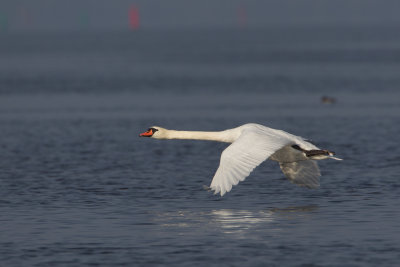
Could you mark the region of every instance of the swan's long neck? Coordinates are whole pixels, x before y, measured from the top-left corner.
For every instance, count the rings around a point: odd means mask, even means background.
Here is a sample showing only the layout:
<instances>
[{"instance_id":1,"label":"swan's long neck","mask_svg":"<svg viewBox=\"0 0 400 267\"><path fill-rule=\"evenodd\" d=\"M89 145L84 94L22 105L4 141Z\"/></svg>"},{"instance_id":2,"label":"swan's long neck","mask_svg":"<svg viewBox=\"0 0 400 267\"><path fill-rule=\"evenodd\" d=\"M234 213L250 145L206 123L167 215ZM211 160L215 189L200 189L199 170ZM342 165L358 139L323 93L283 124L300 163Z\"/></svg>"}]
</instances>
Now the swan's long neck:
<instances>
[{"instance_id":1,"label":"swan's long neck","mask_svg":"<svg viewBox=\"0 0 400 267\"><path fill-rule=\"evenodd\" d=\"M234 141L235 139L229 131L212 132L198 131L184 131L170 130L166 130L165 140L166 139L181 139L202 140L206 140L213 141L226 142L230 143Z\"/></svg>"}]
</instances>

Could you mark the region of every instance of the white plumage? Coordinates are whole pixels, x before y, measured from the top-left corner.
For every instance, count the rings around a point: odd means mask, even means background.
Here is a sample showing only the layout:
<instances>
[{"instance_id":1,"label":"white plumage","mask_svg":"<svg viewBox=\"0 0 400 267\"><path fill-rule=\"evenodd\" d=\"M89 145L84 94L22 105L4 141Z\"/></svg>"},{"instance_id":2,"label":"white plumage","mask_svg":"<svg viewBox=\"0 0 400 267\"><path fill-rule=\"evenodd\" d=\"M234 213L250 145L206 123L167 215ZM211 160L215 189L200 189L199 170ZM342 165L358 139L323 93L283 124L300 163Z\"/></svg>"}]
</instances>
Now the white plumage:
<instances>
[{"instance_id":1,"label":"white plumage","mask_svg":"<svg viewBox=\"0 0 400 267\"><path fill-rule=\"evenodd\" d=\"M149 130L139 136L150 137L158 139L185 139L208 140L232 143L222 153L219 166L211 182L210 189L222 196L231 190L233 186L244 180L253 170L265 160L270 159L279 162L282 171L289 180L296 184L310 188L315 188L319 187L319 180L320 172L316 160L329 158L341 160L332 156L334 153L327 150L321 150L314 145L306 141L302 138L283 131L274 129L254 123L249 123L233 129L217 132L181 131L169 130L155 126L148 129Z\"/></svg>"}]
</instances>

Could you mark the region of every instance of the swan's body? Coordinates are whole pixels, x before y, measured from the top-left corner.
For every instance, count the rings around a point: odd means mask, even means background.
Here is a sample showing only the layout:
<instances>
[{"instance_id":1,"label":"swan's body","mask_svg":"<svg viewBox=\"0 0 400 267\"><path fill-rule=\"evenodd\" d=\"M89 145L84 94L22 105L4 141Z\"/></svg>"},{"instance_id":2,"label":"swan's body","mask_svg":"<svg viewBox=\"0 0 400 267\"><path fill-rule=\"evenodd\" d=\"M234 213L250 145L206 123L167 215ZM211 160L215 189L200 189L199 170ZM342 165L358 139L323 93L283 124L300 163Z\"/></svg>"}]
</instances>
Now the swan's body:
<instances>
[{"instance_id":1,"label":"swan's body","mask_svg":"<svg viewBox=\"0 0 400 267\"><path fill-rule=\"evenodd\" d=\"M315 188L319 187L319 180L320 172L317 164L315 160L319 160L329 158L340 160L340 159L333 157L334 153L327 150L321 150L314 145L308 142L302 138L283 131L270 128L258 124L250 123L235 128L217 132L185 131L168 130L157 126L149 128L147 132L140 134L143 137L151 137L157 139L188 139L217 141L231 143L222 153L219 167L214 176L209 188L222 196L250 174L252 170L264 161L268 159L279 162L281 169L287 178L293 183L310 188Z\"/></svg>"}]
</instances>

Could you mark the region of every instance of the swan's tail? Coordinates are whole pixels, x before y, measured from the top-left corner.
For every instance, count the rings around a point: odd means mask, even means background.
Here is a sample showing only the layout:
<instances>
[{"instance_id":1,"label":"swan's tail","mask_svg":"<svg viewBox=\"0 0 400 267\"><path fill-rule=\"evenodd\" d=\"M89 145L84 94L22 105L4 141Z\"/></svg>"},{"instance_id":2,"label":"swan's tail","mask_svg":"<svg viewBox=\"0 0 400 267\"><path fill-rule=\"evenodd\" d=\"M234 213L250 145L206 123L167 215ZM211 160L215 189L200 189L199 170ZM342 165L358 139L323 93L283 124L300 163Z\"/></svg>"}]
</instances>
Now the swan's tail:
<instances>
[{"instance_id":1,"label":"swan's tail","mask_svg":"<svg viewBox=\"0 0 400 267\"><path fill-rule=\"evenodd\" d=\"M335 152L327 150L314 149L312 150L306 150L302 148L298 145L292 145L292 149L293 148L302 152L303 152L306 157L313 160L320 160L330 158L336 160L342 160L342 159L335 157L334 158Z\"/></svg>"},{"instance_id":2,"label":"swan's tail","mask_svg":"<svg viewBox=\"0 0 400 267\"><path fill-rule=\"evenodd\" d=\"M336 160L342 160L342 159L335 157L334 158L335 152L327 150L304 150L304 152L308 158L312 159L321 160L319 159L324 159L328 158Z\"/></svg>"},{"instance_id":3,"label":"swan's tail","mask_svg":"<svg viewBox=\"0 0 400 267\"><path fill-rule=\"evenodd\" d=\"M341 161L342 159L343 161L343 159L336 157L334 157L335 153L336 152L330 152L332 151L325 150L328 154L328 158Z\"/></svg>"},{"instance_id":4,"label":"swan's tail","mask_svg":"<svg viewBox=\"0 0 400 267\"><path fill-rule=\"evenodd\" d=\"M330 159L339 160L339 161L343 160L343 159L332 156L329 156Z\"/></svg>"}]
</instances>

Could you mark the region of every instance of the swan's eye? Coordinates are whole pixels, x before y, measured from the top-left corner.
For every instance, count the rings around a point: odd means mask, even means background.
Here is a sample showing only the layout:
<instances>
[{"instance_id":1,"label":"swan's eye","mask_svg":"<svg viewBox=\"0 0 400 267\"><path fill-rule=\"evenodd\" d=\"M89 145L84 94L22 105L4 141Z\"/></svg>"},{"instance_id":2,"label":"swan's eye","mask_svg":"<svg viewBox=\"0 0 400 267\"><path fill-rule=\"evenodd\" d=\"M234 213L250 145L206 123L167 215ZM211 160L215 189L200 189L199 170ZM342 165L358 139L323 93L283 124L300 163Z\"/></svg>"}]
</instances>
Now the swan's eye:
<instances>
[{"instance_id":1,"label":"swan's eye","mask_svg":"<svg viewBox=\"0 0 400 267\"><path fill-rule=\"evenodd\" d=\"M149 127L148 132L152 132L153 134L157 131L159 130L155 128L150 128Z\"/></svg>"}]
</instances>

